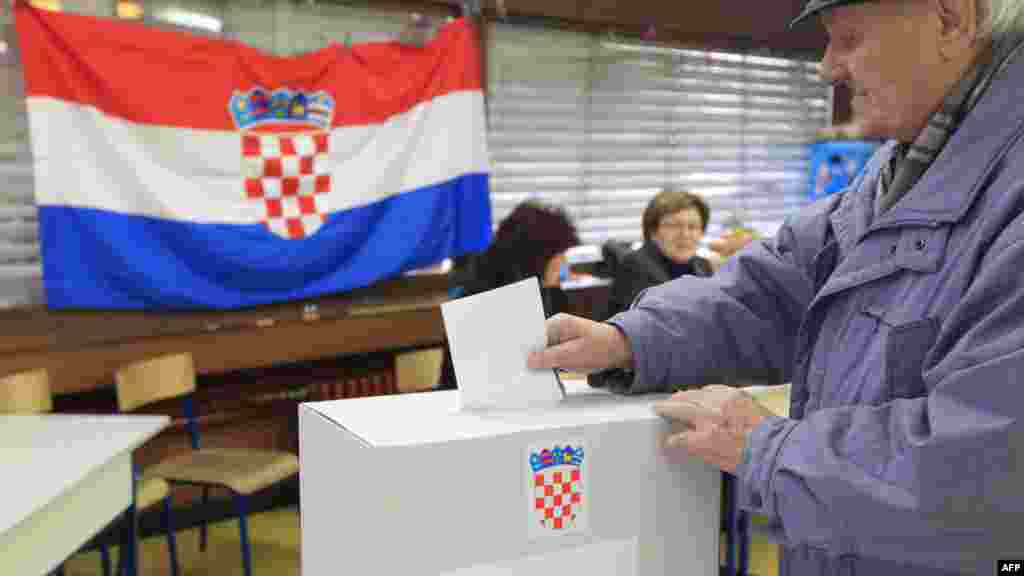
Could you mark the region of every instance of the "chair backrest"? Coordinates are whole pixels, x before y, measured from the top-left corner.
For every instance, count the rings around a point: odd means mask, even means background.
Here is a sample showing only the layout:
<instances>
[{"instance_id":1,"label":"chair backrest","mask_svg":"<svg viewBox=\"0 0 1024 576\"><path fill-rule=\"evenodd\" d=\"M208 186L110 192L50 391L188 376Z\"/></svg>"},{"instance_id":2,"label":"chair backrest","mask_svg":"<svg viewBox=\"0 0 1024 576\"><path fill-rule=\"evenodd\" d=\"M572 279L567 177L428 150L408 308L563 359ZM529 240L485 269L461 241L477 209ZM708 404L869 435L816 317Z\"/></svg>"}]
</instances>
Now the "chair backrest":
<instances>
[{"instance_id":1,"label":"chair backrest","mask_svg":"<svg viewBox=\"0 0 1024 576\"><path fill-rule=\"evenodd\" d=\"M48 412L52 411L52 401L48 372L44 369L16 373L0 378L0 414L35 414Z\"/></svg>"},{"instance_id":2,"label":"chair backrest","mask_svg":"<svg viewBox=\"0 0 1024 576\"><path fill-rule=\"evenodd\" d=\"M420 392L432 389L436 386L440 378L444 354L442 347L418 350L396 354L394 361L395 362L396 384L399 392Z\"/></svg>"},{"instance_id":3,"label":"chair backrest","mask_svg":"<svg viewBox=\"0 0 1024 576\"><path fill-rule=\"evenodd\" d=\"M606 274L611 277L615 277L621 264L624 259L632 250L630 243L618 240L610 239L605 242L602 246L602 255L603 259L602 264Z\"/></svg>"},{"instance_id":4,"label":"chair backrest","mask_svg":"<svg viewBox=\"0 0 1024 576\"><path fill-rule=\"evenodd\" d=\"M191 394L195 390L196 382L194 364L191 354L183 353L153 358L123 366L115 373L118 406L121 411L130 411L150 403Z\"/></svg>"}]
</instances>

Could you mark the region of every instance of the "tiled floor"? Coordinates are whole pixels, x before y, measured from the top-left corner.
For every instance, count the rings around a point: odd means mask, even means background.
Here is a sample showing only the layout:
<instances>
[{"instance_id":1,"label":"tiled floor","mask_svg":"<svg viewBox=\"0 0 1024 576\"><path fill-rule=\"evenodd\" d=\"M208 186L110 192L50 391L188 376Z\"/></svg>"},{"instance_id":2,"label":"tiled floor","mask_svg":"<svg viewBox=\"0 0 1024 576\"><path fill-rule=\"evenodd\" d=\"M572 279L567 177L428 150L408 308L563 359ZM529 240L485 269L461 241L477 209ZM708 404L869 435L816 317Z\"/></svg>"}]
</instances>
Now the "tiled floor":
<instances>
[{"instance_id":1,"label":"tiled floor","mask_svg":"<svg viewBox=\"0 0 1024 576\"><path fill-rule=\"evenodd\" d=\"M254 515L249 522L254 562L254 576L299 576L300 526L298 513L293 507ZM211 526L208 548L203 554L198 549L198 530L180 531L177 538L179 562L183 569L180 574L184 576L230 576L242 574L239 538L236 522L225 522ZM141 544L140 573L147 576L160 576L170 574L164 538L148 538ZM757 576L777 576L777 547L756 536L752 543L751 572ZM102 572L98 551L73 557L65 566L66 576L99 576Z\"/></svg>"}]
</instances>

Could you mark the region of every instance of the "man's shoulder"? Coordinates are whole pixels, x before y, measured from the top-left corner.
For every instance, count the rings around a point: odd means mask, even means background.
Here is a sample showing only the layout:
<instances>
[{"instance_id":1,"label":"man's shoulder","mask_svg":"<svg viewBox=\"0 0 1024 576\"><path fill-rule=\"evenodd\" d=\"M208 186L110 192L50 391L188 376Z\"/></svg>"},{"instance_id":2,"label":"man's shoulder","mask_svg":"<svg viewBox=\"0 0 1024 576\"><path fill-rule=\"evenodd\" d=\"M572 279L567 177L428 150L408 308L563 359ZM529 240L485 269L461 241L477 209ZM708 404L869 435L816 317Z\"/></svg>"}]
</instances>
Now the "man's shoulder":
<instances>
[{"instance_id":1,"label":"man's shoulder","mask_svg":"<svg viewBox=\"0 0 1024 576\"><path fill-rule=\"evenodd\" d=\"M815 200L787 218L779 232L787 231L797 236L804 236L804 231L819 229L828 225L829 218L839 207L843 202L852 201L852 197L859 192L851 188L845 190L826 197Z\"/></svg>"}]
</instances>

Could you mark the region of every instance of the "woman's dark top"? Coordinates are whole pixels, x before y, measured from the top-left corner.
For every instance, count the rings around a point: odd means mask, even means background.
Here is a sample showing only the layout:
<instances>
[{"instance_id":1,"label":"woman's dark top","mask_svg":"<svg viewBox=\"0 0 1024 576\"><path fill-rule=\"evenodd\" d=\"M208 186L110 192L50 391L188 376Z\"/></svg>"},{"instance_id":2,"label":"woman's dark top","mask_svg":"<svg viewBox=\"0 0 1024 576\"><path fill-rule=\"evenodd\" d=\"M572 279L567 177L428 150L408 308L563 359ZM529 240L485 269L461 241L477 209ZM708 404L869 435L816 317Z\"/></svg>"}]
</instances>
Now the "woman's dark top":
<instances>
[{"instance_id":1,"label":"woman's dark top","mask_svg":"<svg viewBox=\"0 0 1024 576\"><path fill-rule=\"evenodd\" d=\"M645 289L686 275L691 275L703 277L711 276L713 270L709 261L696 255L683 263L677 263L664 255L654 242L648 240L639 248L627 254L615 269L614 280L610 293L606 319L620 312L627 310L639 294Z\"/></svg>"}]
</instances>

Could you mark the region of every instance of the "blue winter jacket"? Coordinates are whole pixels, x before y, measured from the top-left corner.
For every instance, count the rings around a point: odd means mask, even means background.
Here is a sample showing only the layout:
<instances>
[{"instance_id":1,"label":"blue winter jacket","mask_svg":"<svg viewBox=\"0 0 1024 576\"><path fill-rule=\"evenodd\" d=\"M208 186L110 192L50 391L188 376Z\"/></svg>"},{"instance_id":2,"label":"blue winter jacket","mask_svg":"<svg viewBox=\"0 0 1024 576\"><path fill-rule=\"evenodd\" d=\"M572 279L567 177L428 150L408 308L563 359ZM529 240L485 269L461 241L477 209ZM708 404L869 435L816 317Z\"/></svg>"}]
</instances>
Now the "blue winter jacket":
<instances>
[{"instance_id":1,"label":"blue winter jacket","mask_svg":"<svg viewBox=\"0 0 1024 576\"><path fill-rule=\"evenodd\" d=\"M768 517L774 535L783 545L782 572L794 576L827 575L915 576L953 573L994 574L996 558L1024 558L1024 113L1024 57L1005 67L918 183L889 210L875 217L872 204L880 167L892 152L892 145L883 146L848 190L813 204L783 226L774 238L752 244L725 264L714 278L685 277L645 291L629 310L611 319L630 339L636 365L633 393L746 379L792 381L790 416L765 422L752 433L738 474L741 506Z\"/></svg>"}]
</instances>

